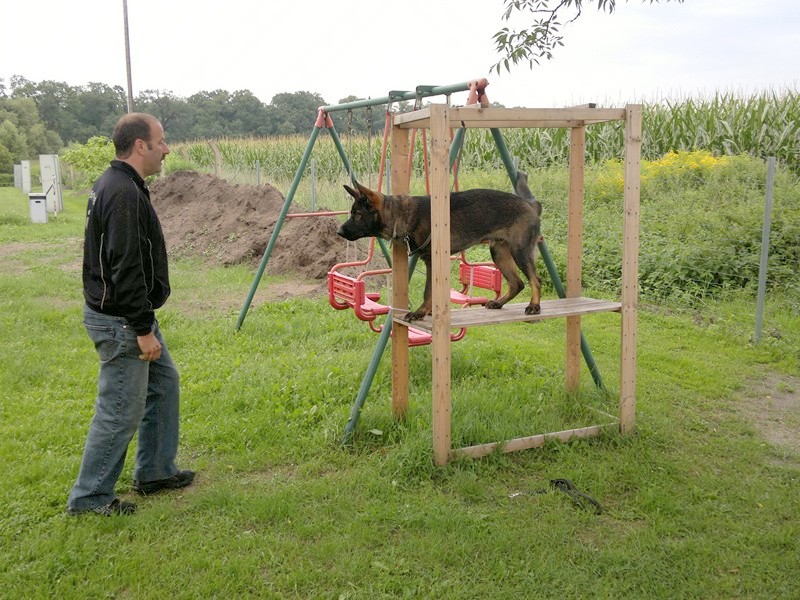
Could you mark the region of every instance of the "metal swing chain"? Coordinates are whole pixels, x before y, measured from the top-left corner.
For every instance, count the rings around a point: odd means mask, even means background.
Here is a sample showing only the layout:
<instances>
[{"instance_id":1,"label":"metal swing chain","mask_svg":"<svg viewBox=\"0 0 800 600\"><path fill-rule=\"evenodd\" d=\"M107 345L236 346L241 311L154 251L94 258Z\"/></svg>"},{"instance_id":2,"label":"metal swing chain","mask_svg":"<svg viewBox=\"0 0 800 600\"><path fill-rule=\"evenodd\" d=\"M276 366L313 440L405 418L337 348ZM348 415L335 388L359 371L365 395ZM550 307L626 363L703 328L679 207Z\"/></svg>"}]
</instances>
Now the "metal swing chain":
<instances>
[{"instance_id":1,"label":"metal swing chain","mask_svg":"<svg viewBox=\"0 0 800 600\"><path fill-rule=\"evenodd\" d=\"M348 153L350 157L350 173L349 173L351 184L354 180L353 167L353 157L352 148L354 132L353 123L353 113L352 109L348 109L348 128L347 132L348 136Z\"/></svg>"},{"instance_id":2,"label":"metal swing chain","mask_svg":"<svg viewBox=\"0 0 800 600\"><path fill-rule=\"evenodd\" d=\"M368 178L368 187L372 188L372 160L371 151L372 129L372 106L366 106L367 122L367 144Z\"/></svg>"},{"instance_id":3,"label":"metal swing chain","mask_svg":"<svg viewBox=\"0 0 800 600\"><path fill-rule=\"evenodd\" d=\"M348 126L347 130L348 142L348 153L350 157L350 170L349 175L351 185L354 180L353 171L353 164L352 159L353 155L352 150L354 130L353 127L353 113L352 109L348 109ZM346 247L345 258L347 262L352 262L357 261L358 249L355 241L348 241L346 243Z\"/></svg>"}]
</instances>

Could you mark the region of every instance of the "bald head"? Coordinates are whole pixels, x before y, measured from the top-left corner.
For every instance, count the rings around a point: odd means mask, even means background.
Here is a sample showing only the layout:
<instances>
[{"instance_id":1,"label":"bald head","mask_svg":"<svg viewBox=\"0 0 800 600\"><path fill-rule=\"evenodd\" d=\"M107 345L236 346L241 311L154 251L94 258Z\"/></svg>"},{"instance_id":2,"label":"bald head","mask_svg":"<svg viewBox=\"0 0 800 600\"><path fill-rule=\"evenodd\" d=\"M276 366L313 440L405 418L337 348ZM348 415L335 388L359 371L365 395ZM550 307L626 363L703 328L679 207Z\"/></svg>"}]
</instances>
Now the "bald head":
<instances>
[{"instance_id":1,"label":"bald head","mask_svg":"<svg viewBox=\"0 0 800 600\"><path fill-rule=\"evenodd\" d=\"M136 140L140 139L148 143L152 141L152 125L159 122L156 118L146 113L128 113L119 119L113 131L112 138L115 148L115 154L118 159L123 159L129 157L133 149Z\"/></svg>"},{"instance_id":2,"label":"bald head","mask_svg":"<svg viewBox=\"0 0 800 600\"><path fill-rule=\"evenodd\" d=\"M129 113L120 118L116 125L112 135L117 159L127 163L133 167L139 174L143 178L156 174L161 171L164 158L169 154L169 149L166 143L163 128L160 122L151 115L143 113Z\"/></svg>"}]
</instances>

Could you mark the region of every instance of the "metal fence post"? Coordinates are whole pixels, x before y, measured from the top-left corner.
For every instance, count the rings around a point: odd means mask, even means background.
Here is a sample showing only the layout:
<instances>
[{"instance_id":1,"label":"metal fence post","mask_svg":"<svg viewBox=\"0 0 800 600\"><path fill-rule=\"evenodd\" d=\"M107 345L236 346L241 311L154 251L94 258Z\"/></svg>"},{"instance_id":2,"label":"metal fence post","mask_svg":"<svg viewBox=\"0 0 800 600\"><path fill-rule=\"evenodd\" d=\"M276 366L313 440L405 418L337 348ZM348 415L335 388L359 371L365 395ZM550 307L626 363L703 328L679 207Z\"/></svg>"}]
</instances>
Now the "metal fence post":
<instances>
[{"instance_id":1,"label":"metal fence post","mask_svg":"<svg viewBox=\"0 0 800 600\"><path fill-rule=\"evenodd\" d=\"M756 315L755 335L754 338L756 345L760 341L762 330L763 316L765 300L766 278L770 239L771 217L774 182L776 166L776 157L769 157L767 162L768 166L764 215L759 272Z\"/></svg>"}]
</instances>

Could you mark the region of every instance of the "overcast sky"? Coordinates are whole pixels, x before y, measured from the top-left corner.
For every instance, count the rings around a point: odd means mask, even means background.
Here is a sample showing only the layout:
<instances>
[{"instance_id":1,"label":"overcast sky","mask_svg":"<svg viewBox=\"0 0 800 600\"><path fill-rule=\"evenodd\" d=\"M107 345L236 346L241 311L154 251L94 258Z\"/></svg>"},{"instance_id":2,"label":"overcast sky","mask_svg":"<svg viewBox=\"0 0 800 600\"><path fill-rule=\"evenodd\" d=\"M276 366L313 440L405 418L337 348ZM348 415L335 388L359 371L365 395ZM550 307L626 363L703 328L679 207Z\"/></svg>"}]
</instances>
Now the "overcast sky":
<instances>
[{"instance_id":1,"label":"overcast sky","mask_svg":"<svg viewBox=\"0 0 800 600\"><path fill-rule=\"evenodd\" d=\"M447 85L487 76L489 99L510 106L546 107L595 102L608 106L727 92L746 94L763 90L797 90L800 79L800 0L690 0L657 4L618 0L617 12L609 16L590 7L579 20L564 29L564 47L557 50L554 59L537 66L518 65L509 73L488 72L497 59L491 36L502 27L503 0L225 0L128 0L133 93L148 89L169 90L184 98L203 90L249 90L267 104L276 93L301 91L318 92L329 105L347 96L383 97L391 90L413 90L416 85ZM76 85L98 82L126 87L122 0L0 0L0 79L19 74L32 81L54 80ZM467 94L453 96L452 103L463 104Z\"/></svg>"}]
</instances>

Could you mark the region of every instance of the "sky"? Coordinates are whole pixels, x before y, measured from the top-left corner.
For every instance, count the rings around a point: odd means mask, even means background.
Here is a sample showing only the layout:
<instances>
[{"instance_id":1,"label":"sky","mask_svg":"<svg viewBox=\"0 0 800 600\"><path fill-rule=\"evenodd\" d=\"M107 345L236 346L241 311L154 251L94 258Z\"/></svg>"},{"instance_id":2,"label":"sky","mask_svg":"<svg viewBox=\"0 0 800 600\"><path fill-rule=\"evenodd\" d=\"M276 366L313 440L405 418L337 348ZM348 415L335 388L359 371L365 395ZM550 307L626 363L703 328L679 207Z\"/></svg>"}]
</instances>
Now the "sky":
<instances>
[{"instance_id":1,"label":"sky","mask_svg":"<svg viewBox=\"0 0 800 600\"><path fill-rule=\"evenodd\" d=\"M800 79L800 2L796 0L691 0L654 4L637 0L618 0L616 11L610 15L588 5L580 19L564 28L564 46L555 50L554 58L530 69L525 62L499 74L489 69L499 59L491 36L503 27L503 0L225 0L127 0L134 96L144 90L167 90L184 98L200 91L249 90L266 104L278 93L304 91L319 93L328 105L348 96L382 98L392 90L412 90L418 85L451 85L486 76L488 98L505 106L558 107L594 102L607 106L711 96L718 92L747 95L765 90L797 90ZM0 0L0 79L18 75L35 82L53 80L75 85L97 82L127 87L122 0ZM533 23L528 12L510 22L513 27ZM466 94L454 94L450 102L456 105L466 102Z\"/></svg>"}]
</instances>

